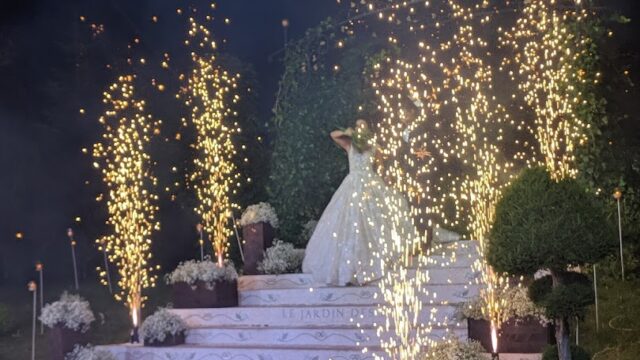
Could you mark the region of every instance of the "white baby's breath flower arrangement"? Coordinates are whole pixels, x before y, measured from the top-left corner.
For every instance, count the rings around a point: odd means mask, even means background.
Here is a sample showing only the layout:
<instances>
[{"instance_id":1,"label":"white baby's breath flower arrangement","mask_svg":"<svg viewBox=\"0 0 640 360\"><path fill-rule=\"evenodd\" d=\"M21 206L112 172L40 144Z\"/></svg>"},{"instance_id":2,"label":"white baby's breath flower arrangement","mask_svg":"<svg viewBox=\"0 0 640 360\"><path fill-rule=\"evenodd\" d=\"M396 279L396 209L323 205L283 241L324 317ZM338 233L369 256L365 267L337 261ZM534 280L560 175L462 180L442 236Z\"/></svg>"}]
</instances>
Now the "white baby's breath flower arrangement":
<instances>
[{"instance_id":1,"label":"white baby's breath flower arrangement","mask_svg":"<svg viewBox=\"0 0 640 360\"><path fill-rule=\"evenodd\" d=\"M484 360L482 353L486 352L479 342L473 341L465 342L455 338L450 338L433 346L423 354L420 360Z\"/></svg>"},{"instance_id":2,"label":"white baby's breath flower arrangement","mask_svg":"<svg viewBox=\"0 0 640 360\"><path fill-rule=\"evenodd\" d=\"M48 304L43 309L40 318L44 325L51 328L59 326L76 331L85 332L89 330L90 325L95 319L93 312L91 311L89 302L78 295L69 294L64 292L58 301Z\"/></svg>"},{"instance_id":3,"label":"white baby's breath flower arrangement","mask_svg":"<svg viewBox=\"0 0 640 360\"><path fill-rule=\"evenodd\" d=\"M202 261L192 260L180 263L174 271L166 275L165 279L167 284L174 284L183 282L195 287L198 281L204 282L208 285L212 285L216 282L221 281L231 282L237 279L238 275L232 262L226 261L224 266L220 268L208 258Z\"/></svg>"},{"instance_id":4,"label":"white baby's breath flower arrangement","mask_svg":"<svg viewBox=\"0 0 640 360\"><path fill-rule=\"evenodd\" d=\"M248 206L243 213L239 222L240 226L244 226L252 224L256 224L262 222L269 223L274 229L279 227L278 218L274 208L269 204L264 202L260 202L260 203Z\"/></svg>"},{"instance_id":5,"label":"white baby's breath flower arrangement","mask_svg":"<svg viewBox=\"0 0 640 360\"><path fill-rule=\"evenodd\" d=\"M549 320L544 316L544 309L534 304L529 298L527 288L520 286L512 287L500 292L498 295L504 301L501 310L505 318L510 319L514 319L517 321L530 317L538 319L542 325L548 324ZM483 300L478 296L461 305L460 310L462 317L479 320L487 320L482 311L483 305Z\"/></svg>"},{"instance_id":6,"label":"white baby's breath flower arrangement","mask_svg":"<svg viewBox=\"0 0 640 360\"><path fill-rule=\"evenodd\" d=\"M305 249L295 249L293 244L284 242L280 240L276 239L273 246L267 249L264 255L264 259L257 264L257 270L264 274L280 274L300 272L305 253Z\"/></svg>"},{"instance_id":7,"label":"white baby's breath flower arrangement","mask_svg":"<svg viewBox=\"0 0 640 360\"><path fill-rule=\"evenodd\" d=\"M97 349L90 345L84 346L76 345L73 350L65 356L65 360L117 360L115 356L109 352L105 350Z\"/></svg>"},{"instance_id":8,"label":"white baby's breath flower arrangement","mask_svg":"<svg viewBox=\"0 0 640 360\"><path fill-rule=\"evenodd\" d=\"M140 328L140 333L145 342L153 343L156 342L162 342L169 336L176 336L184 333L187 327L184 321L177 315L169 311L165 308L160 308L152 315L147 317L143 322Z\"/></svg>"},{"instance_id":9,"label":"white baby's breath flower arrangement","mask_svg":"<svg viewBox=\"0 0 640 360\"><path fill-rule=\"evenodd\" d=\"M309 241L311 238L313 234L318 223L318 221L314 220L310 220L303 226L303 230L302 231L301 236L305 243Z\"/></svg>"}]
</instances>

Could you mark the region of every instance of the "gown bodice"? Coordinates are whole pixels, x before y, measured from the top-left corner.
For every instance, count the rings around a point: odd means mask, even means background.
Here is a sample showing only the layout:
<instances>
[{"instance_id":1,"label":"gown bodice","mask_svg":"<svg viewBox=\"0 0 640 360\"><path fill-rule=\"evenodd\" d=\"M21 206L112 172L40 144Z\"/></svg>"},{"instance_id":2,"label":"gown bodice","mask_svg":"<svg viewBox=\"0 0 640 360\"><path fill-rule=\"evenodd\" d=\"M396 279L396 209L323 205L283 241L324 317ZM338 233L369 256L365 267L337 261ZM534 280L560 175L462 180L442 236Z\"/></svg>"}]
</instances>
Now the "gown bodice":
<instances>
[{"instance_id":1,"label":"gown bodice","mask_svg":"<svg viewBox=\"0 0 640 360\"><path fill-rule=\"evenodd\" d=\"M348 153L349 169L349 173L370 173L373 171L373 167L374 153L375 149L373 148L363 152L359 152L353 145L349 147Z\"/></svg>"}]
</instances>

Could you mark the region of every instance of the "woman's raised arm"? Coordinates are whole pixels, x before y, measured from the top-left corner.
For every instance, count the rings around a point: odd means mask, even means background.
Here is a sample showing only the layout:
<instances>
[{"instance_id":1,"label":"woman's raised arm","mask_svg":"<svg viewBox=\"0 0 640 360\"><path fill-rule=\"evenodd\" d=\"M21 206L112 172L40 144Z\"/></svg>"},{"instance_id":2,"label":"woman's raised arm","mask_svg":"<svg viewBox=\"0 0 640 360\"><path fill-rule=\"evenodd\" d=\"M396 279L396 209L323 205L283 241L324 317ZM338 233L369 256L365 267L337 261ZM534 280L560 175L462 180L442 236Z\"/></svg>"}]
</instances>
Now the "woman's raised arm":
<instances>
[{"instance_id":1,"label":"woman's raised arm","mask_svg":"<svg viewBox=\"0 0 640 360\"><path fill-rule=\"evenodd\" d=\"M335 130L330 133L330 135L334 142L337 144L346 151L348 151L348 150L351 145L351 143L352 129L350 128L345 131L339 130Z\"/></svg>"}]
</instances>

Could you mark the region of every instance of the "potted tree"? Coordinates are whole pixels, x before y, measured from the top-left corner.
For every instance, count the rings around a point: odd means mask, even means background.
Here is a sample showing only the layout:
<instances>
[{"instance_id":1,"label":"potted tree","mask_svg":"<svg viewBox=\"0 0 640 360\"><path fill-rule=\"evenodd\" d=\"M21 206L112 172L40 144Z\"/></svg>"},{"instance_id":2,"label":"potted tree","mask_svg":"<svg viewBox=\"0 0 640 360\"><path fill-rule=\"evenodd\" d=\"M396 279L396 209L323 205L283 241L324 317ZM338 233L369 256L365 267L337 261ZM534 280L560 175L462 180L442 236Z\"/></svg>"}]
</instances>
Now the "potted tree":
<instances>
[{"instance_id":1,"label":"potted tree","mask_svg":"<svg viewBox=\"0 0 640 360\"><path fill-rule=\"evenodd\" d=\"M165 308L159 308L154 314L146 318L143 322L140 329L141 335L145 346L161 347L166 346L172 346L184 344L185 338L186 325L182 319L177 315L169 311Z\"/></svg>"},{"instance_id":2,"label":"potted tree","mask_svg":"<svg viewBox=\"0 0 640 360\"><path fill-rule=\"evenodd\" d=\"M258 274L258 264L263 258L264 251L272 246L275 234L275 230L278 226L278 218L276 212L270 204L262 202L257 204L249 206L243 213L239 223L242 227L243 239L243 246L244 261L243 270L244 274L251 275Z\"/></svg>"},{"instance_id":3,"label":"potted tree","mask_svg":"<svg viewBox=\"0 0 640 360\"><path fill-rule=\"evenodd\" d=\"M78 295L69 294L65 292L61 296L59 300L46 305L43 309L40 318L44 325L50 328L48 335L50 346L49 350L50 358L54 360L64 360L67 353L71 352L76 345L85 345L87 341L85 334L89 329L91 324L95 319L94 315L90 308L89 302Z\"/></svg>"},{"instance_id":4,"label":"potted tree","mask_svg":"<svg viewBox=\"0 0 640 360\"><path fill-rule=\"evenodd\" d=\"M594 196L573 179L554 180L544 168L526 169L504 192L496 207L495 220L489 235L487 259L496 271L509 273L513 275L533 275L540 269L548 269L550 275L534 281L528 288L532 301L545 309L545 315L554 321L559 360L571 360L569 334L569 319L583 316L587 305L595 301L590 281L586 276L567 270L572 267L596 263L611 253L615 243L610 231L604 209Z\"/></svg>"},{"instance_id":5,"label":"potted tree","mask_svg":"<svg viewBox=\"0 0 640 360\"><path fill-rule=\"evenodd\" d=\"M238 275L232 263L228 261L224 262L223 266L219 266L208 258L203 261L192 260L180 263L174 271L166 276L166 280L167 284L172 285L173 295L173 305L177 308L208 308L231 307L238 305L238 300L237 281Z\"/></svg>"}]
</instances>

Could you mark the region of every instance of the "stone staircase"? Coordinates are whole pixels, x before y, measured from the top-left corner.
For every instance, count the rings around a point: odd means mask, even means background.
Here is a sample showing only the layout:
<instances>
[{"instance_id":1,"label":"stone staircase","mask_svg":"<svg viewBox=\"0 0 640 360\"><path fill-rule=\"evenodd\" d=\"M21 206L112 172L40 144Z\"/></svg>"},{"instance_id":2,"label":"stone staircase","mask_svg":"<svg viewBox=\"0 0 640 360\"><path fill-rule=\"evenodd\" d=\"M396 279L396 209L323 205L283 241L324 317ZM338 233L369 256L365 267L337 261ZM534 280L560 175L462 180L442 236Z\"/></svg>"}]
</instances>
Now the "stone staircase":
<instances>
[{"instance_id":1,"label":"stone staircase","mask_svg":"<svg viewBox=\"0 0 640 360\"><path fill-rule=\"evenodd\" d=\"M310 276L305 274L244 276L239 278L239 307L212 309L177 309L171 310L182 317L188 325L185 345L165 348L154 348L137 345L113 345L102 347L109 350L120 360L326 360L357 360L374 359L376 355L385 358L375 328L385 320L374 311L383 300L376 285L360 287L333 287L314 284ZM455 317L456 305L478 294L478 274L473 271L472 265L479 256L474 242L459 241L443 245L443 249L429 258L429 265L419 271L428 271L430 279L423 296L424 310L420 317L421 322L431 326L430 337L436 341L452 335L465 339L467 335L466 322L459 322Z\"/></svg>"}]
</instances>

